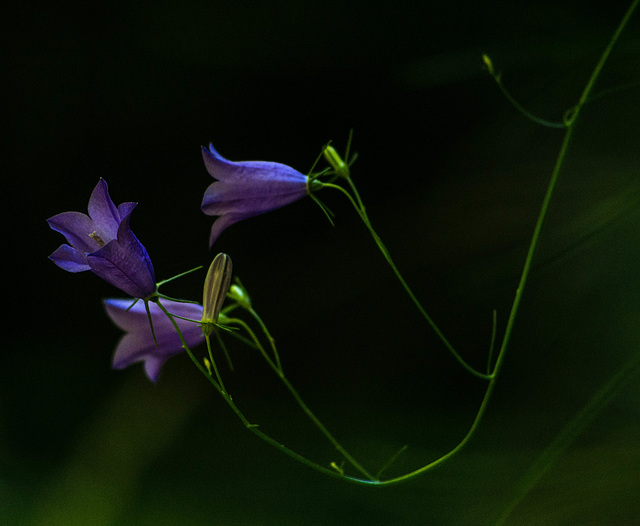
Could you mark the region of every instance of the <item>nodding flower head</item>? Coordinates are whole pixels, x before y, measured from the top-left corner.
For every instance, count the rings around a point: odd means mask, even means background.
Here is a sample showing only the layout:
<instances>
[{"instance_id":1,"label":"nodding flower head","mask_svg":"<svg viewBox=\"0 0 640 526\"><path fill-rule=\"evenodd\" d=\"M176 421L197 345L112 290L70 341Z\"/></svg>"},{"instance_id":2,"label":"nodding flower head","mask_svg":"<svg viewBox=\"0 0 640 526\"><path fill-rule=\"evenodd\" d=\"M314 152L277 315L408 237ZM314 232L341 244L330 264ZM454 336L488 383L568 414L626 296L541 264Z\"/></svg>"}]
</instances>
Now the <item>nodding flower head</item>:
<instances>
[{"instance_id":1,"label":"nodding flower head","mask_svg":"<svg viewBox=\"0 0 640 526\"><path fill-rule=\"evenodd\" d=\"M308 194L308 177L286 165L274 162L256 161L230 162L224 158L210 145L208 149L203 147L202 151L206 169L216 181L209 186L205 192L201 207L205 214L218 217L212 226L209 243L210 247L224 230L231 225L244 219L277 209L300 199Z\"/></svg>"},{"instance_id":2,"label":"nodding flower head","mask_svg":"<svg viewBox=\"0 0 640 526\"><path fill-rule=\"evenodd\" d=\"M132 299L109 298L104 301L105 310L113 322L125 332L115 350L112 365L114 369L122 369L143 360L146 374L152 381L156 381L162 367L167 359L184 351L182 342L170 319L155 302L148 302L146 307L143 301L139 301L132 306ZM205 340L199 322L203 310L201 304L185 303L163 299L162 304L174 318L187 345L192 349Z\"/></svg>"}]
</instances>

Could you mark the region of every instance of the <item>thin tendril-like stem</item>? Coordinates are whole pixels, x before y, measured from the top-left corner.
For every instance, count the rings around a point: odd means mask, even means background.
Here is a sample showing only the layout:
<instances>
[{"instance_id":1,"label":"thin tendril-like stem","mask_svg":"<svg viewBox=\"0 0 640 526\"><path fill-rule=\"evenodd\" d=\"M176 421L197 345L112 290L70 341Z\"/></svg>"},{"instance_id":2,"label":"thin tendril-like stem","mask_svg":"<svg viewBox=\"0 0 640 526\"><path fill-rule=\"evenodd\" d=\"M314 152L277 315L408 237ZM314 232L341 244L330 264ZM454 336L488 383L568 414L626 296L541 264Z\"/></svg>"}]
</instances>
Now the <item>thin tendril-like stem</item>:
<instances>
[{"instance_id":1,"label":"thin tendril-like stem","mask_svg":"<svg viewBox=\"0 0 640 526\"><path fill-rule=\"evenodd\" d=\"M284 373L268 354L252 329L244 320L238 318L228 319L228 323L234 323L242 327L253 341L261 354L268 364L280 379L305 414L343 457L357 470L370 480L373 481L377 479L363 466L343 447L305 403L300 395L286 377ZM273 349L276 345L267 330L267 335L271 343ZM262 325L263 330L266 330L266 326ZM275 352L277 357L277 350Z\"/></svg>"},{"instance_id":2,"label":"thin tendril-like stem","mask_svg":"<svg viewBox=\"0 0 640 526\"><path fill-rule=\"evenodd\" d=\"M592 89L614 46L634 12L638 6L640 0L634 0L631 4L613 35L608 45L605 49L590 78L580 98L577 111L574 115L574 120L581 107L587 102Z\"/></svg>"},{"instance_id":3,"label":"thin tendril-like stem","mask_svg":"<svg viewBox=\"0 0 640 526\"><path fill-rule=\"evenodd\" d=\"M573 133L574 126L583 106L586 102L595 83L612 49L637 6L640 0L634 0L628 9L593 71L581 95L578 103L573 109L571 115L568 119L564 137L538 217L514 300L510 313L502 343L492 375L497 375L501 367L512 332L524 289L531 269L532 262L539 240L542 229L549 207L569 146Z\"/></svg>"},{"instance_id":4,"label":"thin tendril-like stem","mask_svg":"<svg viewBox=\"0 0 640 526\"><path fill-rule=\"evenodd\" d=\"M275 362L274 366L278 371L283 372L281 362L277 348L275 344L275 341L268 330L264 322L255 310L251 306L247 310L251 315L258 323L263 332L269 341L272 351L274 355Z\"/></svg>"},{"instance_id":5,"label":"thin tendril-like stem","mask_svg":"<svg viewBox=\"0 0 640 526\"><path fill-rule=\"evenodd\" d=\"M212 368L217 379L214 379L208 370L197 359L186 342L180 328L171 313L158 300L157 304L173 325L180 339L183 348L199 370L209 381L219 393L247 429L263 440L294 459L322 473L338 478L364 483L370 481L347 476L318 464L312 461L290 449L260 430L257 425L250 422L236 405L226 389L212 355L209 340L207 344ZM282 379L287 387L301 405L305 413L320 424L320 428L326 435L331 436L321 423L303 402L291 384L282 375ZM332 441L337 448L353 465L359 469L363 475L373 480L373 476L354 459L333 439ZM242 320L234 319L246 327L263 355L271 367L275 369L275 364L264 350L250 328Z\"/></svg>"},{"instance_id":6,"label":"thin tendril-like stem","mask_svg":"<svg viewBox=\"0 0 640 526\"><path fill-rule=\"evenodd\" d=\"M201 266L196 267L187 271L183 272L165 280L158 282L157 285L158 288L163 285L170 282L180 278L203 268L202 264Z\"/></svg>"},{"instance_id":7,"label":"thin tendril-like stem","mask_svg":"<svg viewBox=\"0 0 640 526\"><path fill-rule=\"evenodd\" d=\"M473 375L484 380L489 380L491 375L484 374L478 371L466 362L447 339L439 328L423 307L403 277L392 259L388 250L371 224L362 201L350 177L348 180L349 184L353 192L354 196L342 186L330 183L322 183L323 187L336 189L345 195L350 202L369 231L379 249L395 275L410 298L423 317L427 322L449 351L460 364L465 369Z\"/></svg>"},{"instance_id":8,"label":"thin tendril-like stem","mask_svg":"<svg viewBox=\"0 0 640 526\"><path fill-rule=\"evenodd\" d=\"M489 375L491 372L491 368L493 356L493 353L495 345L496 332L497 328L497 314L494 308L492 316L492 330L490 343L488 355L487 360L487 371Z\"/></svg>"},{"instance_id":9,"label":"thin tendril-like stem","mask_svg":"<svg viewBox=\"0 0 640 526\"><path fill-rule=\"evenodd\" d=\"M213 357L211 342L210 338L210 334L205 334L205 339L207 347L207 350L210 362L210 367L212 368L220 388L219 391L223 396L227 396L228 394L222 378L220 374L215 360Z\"/></svg>"},{"instance_id":10,"label":"thin tendril-like stem","mask_svg":"<svg viewBox=\"0 0 640 526\"><path fill-rule=\"evenodd\" d=\"M515 108L518 111L531 121L546 127L558 129L562 129L566 127L566 123L546 120L536 116L529 111L520 104L514 98L505 87L502 82L501 75L499 74L492 74L493 77L496 83L505 97Z\"/></svg>"}]
</instances>

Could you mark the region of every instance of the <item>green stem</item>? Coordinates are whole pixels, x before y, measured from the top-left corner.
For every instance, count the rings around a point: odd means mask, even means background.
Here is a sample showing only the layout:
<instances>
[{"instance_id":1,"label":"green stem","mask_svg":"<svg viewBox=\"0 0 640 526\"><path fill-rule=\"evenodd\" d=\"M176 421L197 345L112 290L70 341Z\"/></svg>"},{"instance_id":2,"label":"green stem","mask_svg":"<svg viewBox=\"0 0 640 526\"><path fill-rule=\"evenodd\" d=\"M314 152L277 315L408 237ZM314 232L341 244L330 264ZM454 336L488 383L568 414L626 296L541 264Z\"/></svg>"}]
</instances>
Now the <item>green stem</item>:
<instances>
[{"instance_id":1,"label":"green stem","mask_svg":"<svg viewBox=\"0 0 640 526\"><path fill-rule=\"evenodd\" d=\"M275 367L278 371L282 372L282 367L280 359L279 354L276 347L274 338L272 337L265 324L261 318L255 310L251 306L247 310L258 323L268 340L269 340L270 346L274 355L275 363Z\"/></svg>"},{"instance_id":2,"label":"green stem","mask_svg":"<svg viewBox=\"0 0 640 526\"><path fill-rule=\"evenodd\" d=\"M559 122L551 121L537 117L526 109L514 99L504 86L501 79L501 75L493 73L493 77L498 86L505 97L515 108L515 109L521 113L527 118L536 123L546 127L558 129L562 129L566 127L566 122Z\"/></svg>"},{"instance_id":3,"label":"green stem","mask_svg":"<svg viewBox=\"0 0 640 526\"><path fill-rule=\"evenodd\" d=\"M250 422L236 405L225 388L215 362L210 354L212 367L218 380L217 382L202 364L196 358L186 342L180 328L170 312L158 300L157 304L173 325L180 339L183 348L199 370L216 389L235 414L249 431L287 455L315 470L334 477L361 483L368 483L370 480L362 480L344 475L338 472L320 465L293 451L258 429L257 425ZM360 465L340 446L339 450L351 463L355 462L354 467ZM260 350L272 368L276 367L263 349ZM372 476L362 467L358 469L367 477L374 481ZM286 385L297 395L291 384L285 381ZM316 417L307 409L307 414ZM241 320L236 320L245 325Z\"/></svg>"},{"instance_id":4,"label":"green stem","mask_svg":"<svg viewBox=\"0 0 640 526\"><path fill-rule=\"evenodd\" d=\"M248 324L239 318L227 320L230 323L235 323L243 328L254 342L259 351L268 364L276 374L305 414L343 457L359 472L372 482L376 478L350 454L329 431L303 400L301 396L289 381L282 370L277 363L273 361L262 345L254 332ZM267 330L266 334L271 343L272 348L275 348L275 344ZM266 326L262 327L266 332ZM277 357L277 351L274 350Z\"/></svg>"},{"instance_id":5,"label":"green stem","mask_svg":"<svg viewBox=\"0 0 640 526\"><path fill-rule=\"evenodd\" d=\"M211 346L210 335L206 334L205 337L210 363L216 377L218 384L220 388L219 390L222 395L225 399L229 396L221 376L218 369L215 359L214 360Z\"/></svg>"},{"instance_id":6,"label":"green stem","mask_svg":"<svg viewBox=\"0 0 640 526\"><path fill-rule=\"evenodd\" d=\"M478 371L466 362L447 339L439 328L423 307L403 277L392 259L388 250L372 226L360 197L352 181L348 178L349 184L355 196L355 198L342 186L329 183L322 183L323 187L336 189L345 195L350 202L369 231L376 244L398 280L416 307L427 322L449 351L460 364L465 369L474 376L486 380L490 379L491 375L484 374Z\"/></svg>"},{"instance_id":7,"label":"green stem","mask_svg":"<svg viewBox=\"0 0 640 526\"><path fill-rule=\"evenodd\" d=\"M204 375L205 375L216 388L216 389L220 390L220 387L211 376L203 365L196 359L183 336L182 332L176 321L174 316L166 309L159 299L156 303L162 311L168 318L172 324L181 341L182 347L187 353L190 358L200 371Z\"/></svg>"},{"instance_id":8,"label":"green stem","mask_svg":"<svg viewBox=\"0 0 640 526\"><path fill-rule=\"evenodd\" d=\"M495 345L496 332L497 328L497 314L494 308L492 316L492 330L490 343L488 355L487 360L487 371L489 375L491 372L491 368L493 356L493 353Z\"/></svg>"},{"instance_id":9,"label":"green stem","mask_svg":"<svg viewBox=\"0 0 640 526\"><path fill-rule=\"evenodd\" d=\"M400 476L382 481L367 481L349 478L351 482L364 484L391 485L407 481L440 465L455 455L465 446L475 433L487 409L497 381L504 360L515 322L516 317L531 268L533 258L539 241L540 235L550 204L569 146L573 131L573 127L614 45L638 4L640 0L634 0L629 8L607 46L586 85L570 119L567 123L565 134L536 223L523 269L496 362L490 377L490 381L478 411L468 431L461 441L450 451L436 460L418 469Z\"/></svg>"},{"instance_id":10,"label":"green stem","mask_svg":"<svg viewBox=\"0 0 640 526\"><path fill-rule=\"evenodd\" d=\"M574 107L570 119L568 119L564 137L538 217L514 300L510 313L502 343L492 375L497 375L501 367L512 332L524 289L530 272L533 258L539 241L540 235L561 170L564 163L573 133L573 128L608 57L614 45L637 6L640 0L634 0L628 9L593 71L580 97L578 104Z\"/></svg>"}]
</instances>

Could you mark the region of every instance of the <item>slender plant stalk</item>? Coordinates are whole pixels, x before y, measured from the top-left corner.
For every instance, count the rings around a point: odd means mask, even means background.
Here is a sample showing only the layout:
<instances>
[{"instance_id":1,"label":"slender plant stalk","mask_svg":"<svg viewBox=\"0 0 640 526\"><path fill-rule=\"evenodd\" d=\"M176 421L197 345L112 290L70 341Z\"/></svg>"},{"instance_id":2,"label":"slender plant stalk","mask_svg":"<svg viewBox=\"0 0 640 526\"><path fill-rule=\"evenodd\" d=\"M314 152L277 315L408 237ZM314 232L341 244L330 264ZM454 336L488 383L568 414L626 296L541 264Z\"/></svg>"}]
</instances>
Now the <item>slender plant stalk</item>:
<instances>
[{"instance_id":1,"label":"slender plant stalk","mask_svg":"<svg viewBox=\"0 0 640 526\"><path fill-rule=\"evenodd\" d=\"M271 335L262 319L255 310L249 306L248 311L251 315L258 323L268 340L274 356L275 362L276 363L271 366L276 368L278 371L283 372L281 362L274 339Z\"/></svg>"},{"instance_id":2,"label":"slender plant stalk","mask_svg":"<svg viewBox=\"0 0 640 526\"><path fill-rule=\"evenodd\" d=\"M206 367L199 362L187 344L179 327L172 314L168 312L159 300L157 304L173 325L181 341L183 348L201 373L207 378L247 429L263 440L287 455L318 471L331 476L356 482L365 483L375 480L373 476L354 459L331 435L304 403L291 384L282 376L283 381L299 403L302 403L303 409L329 438L339 451L368 479L364 480L346 476L339 472L320 465L295 452L260 430L256 424L252 424L235 404L231 396L227 391L212 356L209 337L206 337L209 355L211 360L211 366L217 379L214 379ZM258 341L256 341L257 346L271 367L278 371L275 365ZM245 325L249 332L256 336L242 320L234 319L242 325Z\"/></svg>"},{"instance_id":3,"label":"slender plant stalk","mask_svg":"<svg viewBox=\"0 0 640 526\"><path fill-rule=\"evenodd\" d=\"M213 357L209 337L206 337L209 357L215 377L198 360L189 348L175 319L158 300L158 305L171 321L180 338L183 347L193 362L222 396L247 429L263 440L294 459L322 473L357 484L383 486L393 485L410 480L441 465L459 452L474 435L487 409L501 369L511 337L522 297L530 272L542 229L561 170L566 157L576 121L613 47L636 8L640 0L634 0L617 28L588 81L577 104L565 118L565 134L536 223L496 361L492 371L487 374L481 373L466 363L444 336L423 308L394 264L387 249L371 225L363 203L350 177L346 178L354 196L341 186L323 182L323 186L340 190L351 202L398 279L418 309L448 349L464 368L475 376L489 381L485 394L470 428L460 442L447 453L435 460L415 470L393 478L381 480L374 476L344 449L304 402L283 372L275 343L264 323L252 308L248 309L269 340L273 354L273 358L268 354L251 328L241 319L233 318L226 321L241 326L264 358L281 380L303 411L349 463L366 478L361 478L344 475L341 470L332 470L309 460L259 430L255 424L251 424L235 404L225 387ZM403 448L378 472L378 476L405 449ZM495 335L495 314L491 348Z\"/></svg>"},{"instance_id":4,"label":"slender plant stalk","mask_svg":"<svg viewBox=\"0 0 640 526\"><path fill-rule=\"evenodd\" d=\"M253 341L263 357L271 368L277 375L305 414L343 457L359 472L371 481L376 481L375 477L343 447L311 410L304 401L300 395L286 377L284 373L271 358L262 345L254 332L245 321L239 318L228 319L228 323L236 324L242 327ZM266 332L275 355L278 356L273 338ZM266 331L266 326L262 325L262 329Z\"/></svg>"},{"instance_id":5,"label":"slender plant stalk","mask_svg":"<svg viewBox=\"0 0 640 526\"><path fill-rule=\"evenodd\" d=\"M449 351L465 370L477 377L486 380L491 379L490 375L479 372L465 361L448 340L433 320L428 314L415 295L401 274L394 262L388 250L377 233L374 229L369 219L364 206L351 179L352 178L348 178L349 184L356 197L355 198L342 186L330 183L322 183L323 187L336 189L345 195L348 199L369 231L376 244L398 280L418 310Z\"/></svg>"},{"instance_id":6,"label":"slender plant stalk","mask_svg":"<svg viewBox=\"0 0 640 526\"><path fill-rule=\"evenodd\" d=\"M538 245L542 229L560 173L564 163L577 119L593 88L617 40L640 2L640 0L634 0L628 9L588 80L577 105L573 109L570 119L567 119L564 137L536 223L510 313L505 331L493 371L489 375L490 381L476 416L467 433L459 443L450 451L438 459L416 470L394 478L381 481L366 481L358 480L356 482L380 485L391 485L409 480L430 470L440 465L452 457L462 449L475 433L485 413L496 385L497 379L503 363L513 330L522 297L530 272L534 255Z\"/></svg>"},{"instance_id":7,"label":"slender plant stalk","mask_svg":"<svg viewBox=\"0 0 640 526\"><path fill-rule=\"evenodd\" d=\"M592 89L596 82L614 46L628 21L637 7L640 0L634 0L628 9L593 71L579 99L578 103L573 109L570 118L566 119L567 125L561 146L541 208L536 224L512 307L510 313L495 367L492 374L497 375L503 362L513 329L522 296L531 268L534 255L537 248L541 232L561 170L565 160L572 137L575 124L581 112L582 108L588 99Z\"/></svg>"}]
</instances>

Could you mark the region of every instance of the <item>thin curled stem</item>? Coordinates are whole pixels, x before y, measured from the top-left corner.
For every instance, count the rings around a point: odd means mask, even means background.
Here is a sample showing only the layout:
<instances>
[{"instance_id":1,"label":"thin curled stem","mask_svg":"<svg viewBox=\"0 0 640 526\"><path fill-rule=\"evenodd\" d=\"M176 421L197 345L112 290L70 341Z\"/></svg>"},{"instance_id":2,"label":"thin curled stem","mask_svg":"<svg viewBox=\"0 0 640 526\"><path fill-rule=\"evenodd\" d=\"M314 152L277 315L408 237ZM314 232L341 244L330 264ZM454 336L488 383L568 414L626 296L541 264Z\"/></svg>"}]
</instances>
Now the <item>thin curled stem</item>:
<instances>
[{"instance_id":1,"label":"thin curled stem","mask_svg":"<svg viewBox=\"0 0 640 526\"><path fill-rule=\"evenodd\" d=\"M489 72L504 96L512 105L520 113L530 120L536 123L549 128L562 129L568 125L564 119L562 122L552 121L538 117L522 106L510 93L503 84L501 73L496 72L492 62L488 55L484 54L483 53L482 58Z\"/></svg>"}]
</instances>

